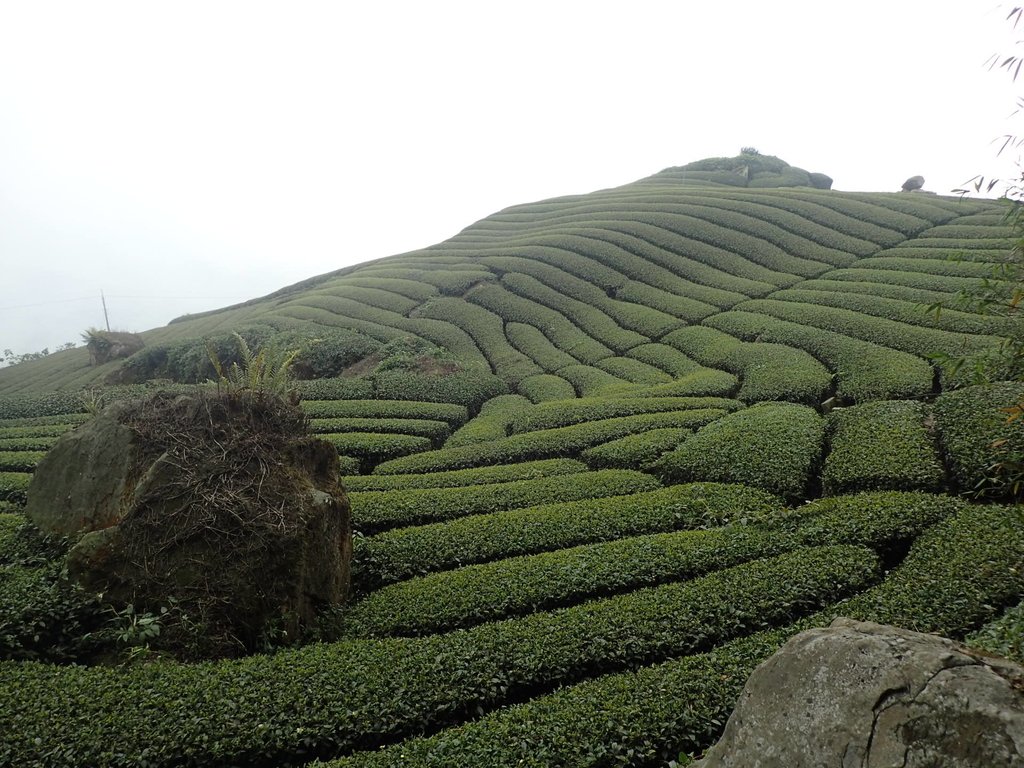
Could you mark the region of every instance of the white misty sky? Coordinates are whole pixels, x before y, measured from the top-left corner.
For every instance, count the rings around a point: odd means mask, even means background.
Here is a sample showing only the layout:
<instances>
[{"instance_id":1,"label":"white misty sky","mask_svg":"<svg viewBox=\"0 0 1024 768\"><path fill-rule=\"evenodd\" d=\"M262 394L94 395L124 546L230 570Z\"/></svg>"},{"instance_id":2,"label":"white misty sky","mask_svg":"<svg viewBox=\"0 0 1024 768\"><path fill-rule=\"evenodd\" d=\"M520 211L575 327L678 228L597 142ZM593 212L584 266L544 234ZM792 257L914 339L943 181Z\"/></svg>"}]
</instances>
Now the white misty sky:
<instances>
[{"instance_id":1,"label":"white misty sky","mask_svg":"<svg viewBox=\"0 0 1024 768\"><path fill-rule=\"evenodd\" d=\"M228 305L340 267L437 243L482 217L509 205L619 185L702 157L737 154L744 145L834 178L837 190L896 190L910 175L923 174L927 188L945 194L978 173L1014 175L1014 167L996 159L995 137L1020 130L1010 115L1022 86L983 65L992 52L1010 53L1018 35L1004 19L1011 6L983 0L863 0L857 4L810 1L692 3L681 0L462 2L65 2L0 0L0 348L26 352L78 340L87 326L103 327L100 291L106 294L112 328L141 332L179 315Z\"/></svg>"}]
</instances>

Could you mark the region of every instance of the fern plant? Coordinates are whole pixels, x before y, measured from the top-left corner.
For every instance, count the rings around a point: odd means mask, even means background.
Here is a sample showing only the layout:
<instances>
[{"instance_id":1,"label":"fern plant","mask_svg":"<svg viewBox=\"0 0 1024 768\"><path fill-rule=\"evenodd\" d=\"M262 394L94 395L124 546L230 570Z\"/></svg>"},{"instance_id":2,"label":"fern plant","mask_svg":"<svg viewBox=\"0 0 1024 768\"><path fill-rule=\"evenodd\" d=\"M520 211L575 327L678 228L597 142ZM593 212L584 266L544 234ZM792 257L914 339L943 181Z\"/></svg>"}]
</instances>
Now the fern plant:
<instances>
[{"instance_id":1,"label":"fern plant","mask_svg":"<svg viewBox=\"0 0 1024 768\"><path fill-rule=\"evenodd\" d=\"M218 378L216 383L232 392L245 390L275 394L283 398L294 397L296 393L291 376L290 368L298 353L297 351L285 351L273 346L263 346L254 353L242 336L236 332L233 336L238 344L242 363L233 363L229 368L225 368L212 345L207 342L207 352L211 363Z\"/></svg>"}]
</instances>

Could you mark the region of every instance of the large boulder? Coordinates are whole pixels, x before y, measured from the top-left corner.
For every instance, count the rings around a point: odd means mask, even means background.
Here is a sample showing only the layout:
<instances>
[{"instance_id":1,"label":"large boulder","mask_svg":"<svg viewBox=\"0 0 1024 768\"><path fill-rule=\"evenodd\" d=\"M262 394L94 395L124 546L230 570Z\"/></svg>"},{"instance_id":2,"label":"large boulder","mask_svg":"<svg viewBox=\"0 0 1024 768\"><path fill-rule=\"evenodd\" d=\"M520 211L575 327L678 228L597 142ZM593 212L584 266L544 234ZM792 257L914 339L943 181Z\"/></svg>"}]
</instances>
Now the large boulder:
<instances>
[{"instance_id":1,"label":"large boulder","mask_svg":"<svg viewBox=\"0 0 1024 768\"><path fill-rule=\"evenodd\" d=\"M337 452L329 443L309 436L301 409L267 393L244 391L228 393L158 394L142 400L116 404L60 440L38 466L29 488L26 513L42 530L73 538L67 568L73 579L115 605L156 612L173 605L177 625L159 642L189 646L191 655L226 655L260 647L270 635L295 638L324 608L342 603L347 595L352 542L349 504L341 487Z\"/></svg>"},{"instance_id":2,"label":"large boulder","mask_svg":"<svg viewBox=\"0 0 1024 768\"><path fill-rule=\"evenodd\" d=\"M700 768L828 767L849 768L1012 768L1024 767L1024 668L1008 661L982 656L946 639L876 624L837 618L829 628L801 632L752 674L718 744L696 765Z\"/></svg>"}]
</instances>

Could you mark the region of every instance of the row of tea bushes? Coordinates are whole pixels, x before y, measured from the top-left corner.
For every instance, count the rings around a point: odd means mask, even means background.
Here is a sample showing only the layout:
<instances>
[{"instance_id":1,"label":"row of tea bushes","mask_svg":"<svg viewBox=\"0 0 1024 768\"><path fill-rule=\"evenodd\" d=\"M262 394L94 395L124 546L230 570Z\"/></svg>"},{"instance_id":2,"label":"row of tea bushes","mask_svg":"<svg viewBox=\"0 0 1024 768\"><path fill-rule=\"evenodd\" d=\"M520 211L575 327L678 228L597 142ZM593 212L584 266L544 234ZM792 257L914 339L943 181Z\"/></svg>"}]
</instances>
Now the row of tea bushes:
<instances>
[{"instance_id":1,"label":"row of tea bushes","mask_svg":"<svg viewBox=\"0 0 1024 768\"><path fill-rule=\"evenodd\" d=\"M800 500L810 497L821 461L824 437L824 420L811 408L793 403L758 403L744 410L732 413L704 427L657 463L652 470L667 483L702 481L740 483L761 488L791 500Z\"/></svg>"},{"instance_id":2,"label":"row of tea bushes","mask_svg":"<svg viewBox=\"0 0 1024 768\"><path fill-rule=\"evenodd\" d=\"M433 445L443 443L452 432L448 422L428 419L382 419L359 417L348 417L350 418L309 419L310 430L313 434L360 432L386 433L412 435L429 438Z\"/></svg>"},{"instance_id":3,"label":"row of tea bushes","mask_svg":"<svg viewBox=\"0 0 1024 768\"><path fill-rule=\"evenodd\" d=\"M356 540L353 561L353 582L363 591L414 576L469 564L651 533L666 532L766 519L782 514L783 500L763 491L739 485L694 482L634 495L555 504L465 518L445 523L399 529Z\"/></svg>"},{"instance_id":4,"label":"row of tea bushes","mask_svg":"<svg viewBox=\"0 0 1024 768\"><path fill-rule=\"evenodd\" d=\"M506 465L496 465L460 470L419 474L389 475L357 475L343 478L343 484L348 491L382 491L405 490L416 488L446 488L516 481L571 474L587 471L587 464L571 459L547 459Z\"/></svg>"},{"instance_id":5,"label":"row of tea bushes","mask_svg":"<svg viewBox=\"0 0 1024 768\"><path fill-rule=\"evenodd\" d=\"M542 403L516 414L509 424L510 433L518 433L563 427L590 421L649 413L711 408L732 411L742 408L743 404L735 400L717 397L682 397L636 398L622 395L622 397L582 398L557 402Z\"/></svg>"},{"instance_id":6,"label":"row of tea bushes","mask_svg":"<svg viewBox=\"0 0 1024 768\"><path fill-rule=\"evenodd\" d=\"M312 419L356 418L389 419L419 419L443 421L455 427L467 421L469 416L466 406L445 403L399 400L304 400L300 404L306 415Z\"/></svg>"},{"instance_id":7,"label":"row of tea bushes","mask_svg":"<svg viewBox=\"0 0 1024 768\"><path fill-rule=\"evenodd\" d=\"M698 651L766 627L782 625L866 587L877 578L878 564L870 550L846 546L808 549L727 569L681 584L671 584L566 609L482 625L463 631L419 639L339 642L233 661L195 665L164 663L121 670L0 662L0 713L6 726L0 733L0 763L26 766L133 765L141 755L153 767L187 762L195 767L264 761L275 764L366 747L461 720L465 713L504 705L527 691L539 693L593 674L615 671ZM110 708L108 701L132 701L132 706ZM731 597L725 611L719 600L724 593ZM70 726L54 730L55 721Z\"/></svg>"},{"instance_id":8,"label":"row of tea bushes","mask_svg":"<svg viewBox=\"0 0 1024 768\"><path fill-rule=\"evenodd\" d=\"M580 459L593 469L613 468L642 470L654 463L663 455L677 447L692 434L692 430L681 428L662 428L624 437L587 449L580 454Z\"/></svg>"},{"instance_id":9,"label":"row of tea bushes","mask_svg":"<svg viewBox=\"0 0 1024 768\"><path fill-rule=\"evenodd\" d=\"M550 374L541 374L523 379L520 383L518 388L520 393L535 403L572 398L576 396L576 391L572 384L564 378Z\"/></svg>"},{"instance_id":10,"label":"row of tea bushes","mask_svg":"<svg viewBox=\"0 0 1024 768\"><path fill-rule=\"evenodd\" d=\"M610 469L581 473L482 485L444 488L419 488L399 490L350 492L353 526L364 535L390 528L415 525L542 504L572 501L590 498L625 495L654 490L660 487L660 483L650 475L630 470Z\"/></svg>"},{"instance_id":11,"label":"row of tea bushes","mask_svg":"<svg viewBox=\"0 0 1024 768\"><path fill-rule=\"evenodd\" d=\"M469 467L547 458L573 456L592 446L634 433L665 427L680 427L697 428L722 416L725 412L719 409L697 409L693 410L643 414L595 421L564 427L521 433L487 443L430 451L391 460L377 466L374 472L378 474L398 474L461 469Z\"/></svg>"},{"instance_id":12,"label":"row of tea bushes","mask_svg":"<svg viewBox=\"0 0 1024 768\"><path fill-rule=\"evenodd\" d=\"M480 412L456 431L444 444L449 448L486 442L507 436L510 424L516 419L519 414L529 410L533 404L530 399L522 395L513 394L499 396L487 401L482 407Z\"/></svg>"},{"instance_id":13,"label":"row of tea bushes","mask_svg":"<svg viewBox=\"0 0 1024 768\"><path fill-rule=\"evenodd\" d=\"M959 637L965 629L964 615L972 626L990 617L1014 590L1014 570L1019 568L1024 521L1013 522L1007 507L992 517L975 518L973 507L931 529L910 551L910 556L879 585L858 596L781 629L759 633L721 645L705 654L687 656L638 670L602 676L571 686L431 736L415 738L372 752L362 752L328 763L329 768L375 768L399 764L465 765L500 764L593 765L609 759L625 767L667 763L683 753L697 753L714 743L749 674L790 636L803 629L828 625L836 615L896 624ZM1007 546L990 539L989 528L994 522L999 532L1012 534ZM1021 588L1018 577L1015 588L1019 596ZM960 548L968 543L966 557ZM990 570L999 578L988 579Z\"/></svg>"},{"instance_id":14,"label":"row of tea bushes","mask_svg":"<svg viewBox=\"0 0 1024 768\"><path fill-rule=\"evenodd\" d=\"M824 493L831 495L848 493L860 490L911 490L938 491L945 482L945 474L934 440L924 425L930 409L922 403L914 401L878 401L832 411L827 418L831 449L826 458L822 475Z\"/></svg>"},{"instance_id":15,"label":"row of tea bushes","mask_svg":"<svg viewBox=\"0 0 1024 768\"><path fill-rule=\"evenodd\" d=\"M13 451L5 450L0 450L0 472L32 472L38 463L46 453L45 451L30 450L17 450Z\"/></svg>"}]
</instances>

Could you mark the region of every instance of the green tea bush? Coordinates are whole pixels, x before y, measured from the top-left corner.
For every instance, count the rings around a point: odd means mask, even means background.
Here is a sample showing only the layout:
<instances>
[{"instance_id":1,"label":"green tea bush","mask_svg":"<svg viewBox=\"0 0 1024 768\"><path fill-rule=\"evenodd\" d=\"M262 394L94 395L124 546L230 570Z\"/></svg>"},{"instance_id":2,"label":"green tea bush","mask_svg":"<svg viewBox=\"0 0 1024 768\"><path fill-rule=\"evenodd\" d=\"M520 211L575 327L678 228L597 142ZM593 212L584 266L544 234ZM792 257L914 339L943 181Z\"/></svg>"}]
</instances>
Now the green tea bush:
<instances>
[{"instance_id":1,"label":"green tea bush","mask_svg":"<svg viewBox=\"0 0 1024 768\"><path fill-rule=\"evenodd\" d=\"M371 464L428 450L433 446L430 438L413 435L363 432L349 432L347 433L331 433L318 435L318 437L331 443L340 454L358 458L364 465Z\"/></svg>"},{"instance_id":2,"label":"green tea bush","mask_svg":"<svg viewBox=\"0 0 1024 768\"><path fill-rule=\"evenodd\" d=\"M945 481L944 470L933 439L924 426L930 412L923 403L913 401L878 401L832 411L827 418L830 448L822 474L823 490L828 496L863 490L909 490L938 491Z\"/></svg>"},{"instance_id":3,"label":"green tea bush","mask_svg":"<svg viewBox=\"0 0 1024 768\"><path fill-rule=\"evenodd\" d=\"M673 382L673 377L658 368L638 360L627 357L611 357L597 362L594 366L610 373L618 378L643 386L651 386Z\"/></svg>"},{"instance_id":4,"label":"green tea bush","mask_svg":"<svg viewBox=\"0 0 1024 768\"><path fill-rule=\"evenodd\" d=\"M924 397L932 393L934 373L931 365L925 360L913 355L833 332L750 312L729 311L707 319L709 325L737 337L783 344L804 350L823 362L836 375L837 394L845 400L855 402L884 399L907 399Z\"/></svg>"},{"instance_id":5,"label":"green tea bush","mask_svg":"<svg viewBox=\"0 0 1024 768\"><path fill-rule=\"evenodd\" d=\"M557 400L569 399L575 397L575 390L572 384L565 379L551 374L541 374L523 379L518 386L519 392L535 403Z\"/></svg>"},{"instance_id":6,"label":"green tea bush","mask_svg":"<svg viewBox=\"0 0 1024 768\"><path fill-rule=\"evenodd\" d=\"M340 378L323 378L297 382L296 387L302 400L357 400L370 399L374 397L374 388L373 383L370 379L355 377L344 377Z\"/></svg>"},{"instance_id":7,"label":"green tea bush","mask_svg":"<svg viewBox=\"0 0 1024 768\"><path fill-rule=\"evenodd\" d=\"M741 409L742 403L727 398L698 396L682 397L636 398L623 396L619 397L597 397L541 403L513 418L509 425L512 434L561 427L604 419L650 413L712 408L730 411Z\"/></svg>"},{"instance_id":8,"label":"green tea bush","mask_svg":"<svg viewBox=\"0 0 1024 768\"><path fill-rule=\"evenodd\" d=\"M646 534L775 519L782 513L783 500L757 488L713 483L693 483L627 496L554 504L487 515L480 515L438 524L392 530L373 537L356 539L352 582L365 590L414 576L469 564Z\"/></svg>"},{"instance_id":9,"label":"green tea bush","mask_svg":"<svg viewBox=\"0 0 1024 768\"><path fill-rule=\"evenodd\" d=\"M384 587L353 605L345 617L346 634L377 636L429 634L563 606L632 589L700 576L751 560L780 554L798 546L792 537L745 528L722 529L655 534L513 558L436 573Z\"/></svg>"},{"instance_id":10,"label":"green tea bush","mask_svg":"<svg viewBox=\"0 0 1024 768\"><path fill-rule=\"evenodd\" d=\"M986 624L966 637L964 642L974 648L1010 659L1024 665L1024 602L1007 609L1002 615Z\"/></svg>"},{"instance_id":11,"label":"green tea bush","mask_svg":"<svg viewBox=\"0 0 1024 768\"><path fill-rule=\"evenodd\" d=\"M357 457L351 456L339 455L339 472L342 477L349 476L358 475L362 468L362 461ZM346 479L346 487L348 482Z\"/></svg>"},{"instance_id":12,"label":"green tea bush","mask_svg":"<svg viewBox=\"0 0 1024 768\"><path fill-rule=\"evenodd\" d=\"M953 481L963 492L974 492L996 497L1015 494L1013 487L1017 474L1011 465L1003 472L997 465L1002 461L1018 462L1024 435L1024 421L1018 419L1009 424L1007 414L999 409L1014 406L1024 395L1024 382L1005 382L988 385L979 385L944 393L937 398L934 405L934 414L941 445ZM1007 441L1001 445L992 445L998 441Z\"/></svg>"},{"instance_id":13,"label":"green tea bush","mask_svg":"<svg viewBox=\"0 0 1024 768\"><path fill-rule=\"evenodd\" d=\"M714 328L703 326L691 326L668 335L662 340L704 365L714 368L722 368L740 377L742 381L737 397L747 403L774 400L782 400L816 405L823 400L832 383L832 374L817 360L805 351L784 345L759 342L744 342Z\"/></svg>"},{"instance_id":14,"label":"green tea bush","mask_svg":"<svg viewBox=\"0 0 1024 768\"><path fill-rule=\"evenodd\" d=\"M590 448L581 453L580 459L593 469L607 468L643 469L649 466L664 454L676 448L693 433L688 429L667 428L653 430L635 435L631 435Z\"/></svg>"},{"instance_id":15,"label":"green tea bush","mask_svg":"<svg viewBox=\"0 0 1024 768\"><path fill-rule=\"evenodd\" d=\"M963 289L969 287L975 282L974 278L937 275L916 272L905 272L889 269L869 269L859 267L835 270L827 274L828 281L863 282L881 286L905 286L917 289L954 294Z\"/></svg>"},{"instance_id":16,"label":"green tea bush","mask_svg":"<svg viewBox=\"0 0 1024 768\"><path fill-rule=\"evenodd\" d=\"M860 260L857 264L858 268L864 269L894 271L902 273L920 273L925 275L982 279L991 276L991 266L987 264L967 261L957 261L944 258L911 258L901 255L905 249L893 249L872 257Z\"/></svg>"},{"instance_id":17,"label":"green tea bush","mask_svg":"<svg viewBox=\"0 0 1024 768\"><path fill-rule=\"evenodd\" d=\"M701 371L703 366L673 347L665 343L651 343L635 347L626 353L626 357L635 359L662 370L674 378L678 378Z\"/></svg>"},{"instance_id":18,"label":"green tea bush","mask_svg":"<svg viewBox=\"0 0 1024 768\"><path fill-rule=\"evenodd\" d=\"M532 325L516 322L506 323L505 329L508 340L515 348L529 357L545 370L556 370L567 365L577 364L577 359L558 348L539 329Z\"/></svg>"},{"instance_id":19,"label":"green tea bush","mask_svg":"<svg viewBox=\"0 0 1024 768\"><path fill-rule=\"evenodd\" d=\"M350 492L353 524L361 533L368 534L388 528L420 524L541 504L635 493L657 489L661 484L649 475L628 470L601 470L599 471L462 487Z\"/></svg>"},{"instance_id":20,"label":"green tea bush","mask_svg":"<svg viewBox=\"0 0 1024 768\"><path fill-rule=\"evenodd\" d=\"M699 481L738 482L762 488L791 500L799 500L809 497L820 464L824 438L824 420L809 407L789 403L761 403L728 415L704 427L672 452L664 456L652 469L667 483Z\"/></svg>"},{"instance_id":21,"label":"green tea bush","mask_svg":"<svg viewBox=\"0 0 1024 768\"><path fill-rule=\"evenodd\" d=\"M504 381L481 366L470 366L448 373L435 374L396 370L377 371L371 376L375 389L375 396L382 399L421 401L463 405L474 411L492 397L508 392L508 387Z\"/></svg>"},{"instance_id":22,"label":"green tea bush","mask_svg":"<svg viewBox=\"0 0 1024 768\"><path fill-rule=\"evenodd\" d=\"M331 400L321 401L308 400L301 402L301 407L310 419L331 418L403 418L445 421L454 427L464 423L468 418L468 412L465 406L445 403L423 402L400 400Z\"/></svg>"},{"instance_id":23,"label":"green tea bush","mask_svg":"<svg viewBox=\"0 0 1024 768\"><path fill-rule=\"evenodd\" d=\"M656 287L637 280L628 280L615 290L615 296L619 299L659 310L684 322L697 323L718 310L716 306L700 299L671 292L660 287Z\"/></svg>"},{"instance_id":24,"label":"green tea bush","mask_svg":"<svg viewBox=\"0 0 1024 768\"><path fill-rule=\"evenodd\" d=\"M518 461L560 457L571 457L592 446L627 435L663 427L682 427L697 428L722 416L724 411L717 409L696 409L696 410L654 413L607 419L558 428L522 433L488 443L437 450L384 462L373 471L377 474L400 474L413 472L442 471L494 464L512 463Z\"/></svg>"},{"instance_id":25,"label":"green tea bush","mask_svg":"<svg viewBox=\"0 0 1024 768\"><path fill-rule=\"evenodd\" d=\"M522 413L532 408L533 404L528 398L522 395L511 394L498 396L487 401L476 416L457 430L445 443L445 447L455 447L485 442L506 437L509 431L509 425Z\"/></svg>"},{"instance_id":26,"label":"green tea bush","mask_svg":"<svg viewBox=\"0 0 1024 768\"><path fill-rule=\"evenodd\" d=\"M348 477L344 480L346 489L353 491L375 491L404 490L412 488L428 488L457 487L506 482L586 472L588 467L583 463L572 459L548 459L542 460L433 473L396 475L373 475Z\"/></svg>"},{"instance_id":27,"label":"green tea bush","mask_svg":"<svg viewBox=\"0 0 1024 768\"><path fill-rule=\"evenodd\" d=\"M10 451L0 450L0 472L33 472L36 466L46 453L45 451L22 450Z\"/></svg>"},{"instance_id":28,"label":"green tea bush","mask_svg":"<svg viewBox=\"0 0 1024 768\"><path fill-rule=\"evenodd\" d=\"M58 439L57 437L13 437L9 438L0 438L0 452L13 451L46 451L54 445Z\"/></svg>"},{"instance_id":29,"label":"green tea bush","mask_svg":"<svg viewBox=\"0 0 1024 768\"><path fill-rule=\"evenodd\" d=\"M32 427L55 427L60 430L54 434L61 434L65 430L82 423L92 418L92 414L84 413L66 414L21 418L0 419L0 431L5 432L11 428ZM30 430L27 434L42 434L42 433Z\"/></svg>"},{"instance_id":30,"label":"green tea bush","mask_svg":"<svg viewBox=\"0 0 1024 768\"><path fill-rule=\"evenodd\" d=\"M348 417L350 418L309 419L310 431L316 434L358 432L371 432L416 435L429 438L433 443L441 444L451 432L449 424L443 421L422 419L385 419Z\"/></svg>"},{"instance_id":31,"label":"green tea bush","mask_svg":"<svg viewBox=\"0 0 1024 768\"><path fill-rule=\"evenodd\" d=\"M737 377L730 373L710 368L703 368L695 372L684 375L670 383L641 388L636 388L609 393L613 396L657 398L699 396L732 398L736 394L739 384Z\"/></svg>"},{"instance_id":32,"label":"green tea bush","mask_svg":"<svg viewBox=\"0 0 1024 768\"><path fill-rule=\"evenodd\" d=\"M580 397L591 397L615 391L629 390L635 386L632 382L618 377L606 371L592 366L582 365L571 365L558 370L557 374L571 384Z\"/></svg>"},{"instance_id":33,"label":"green tea bush","mask_svg":"<svg viewBox=\"0 0 1024 768\"><path fill-rule=\"evenodd\" d=\"M203 665L164 663L117 670L0 663L0 711L7 727L0 733L0 760L12 765L62 764L124 766L141 762L167 766L187 754L192 765L246 764L261 759L272 763L295 762L313 754L335 754L419 733L459 719L468 711L486 712L528 692L537 693L602 672L615 671L698 651L768 626L781 625L867 586L876 576L878 566L869 550L852 547L816 548L747 563L680 584L670 584L557 611L477 626L465 631L418 639L339 642ZM76 728L54 731L53 722L76 722ZM110 709L109 701L133 701L134 706ZM728 610L721 610L719 596L729 594Z\"/></svg>"},{"instance_id":34,"label":"green tea bush","mask_svg":"<svg viewBox=\"0 0 1024 768\"><path fill-rule=\"evenodd\" d=\"M25 395L4 397L0 398L0 420L23 419L37 417L51 417L49 416L80 414L85 412L85 407L80 393L66 392L52 392L38 395Z\"/></svg>"},{"instance_id":35,"label":"green tea bush","mask_svg":"<svg viewBox=\"0 0 1024 768\"><path fill-rule=\"evenodd\" d=\"M4 500L23 504L27 497L27 490L32 476L30 472L16 471L0 471L0 500Z\"/></svg>"},{"instance_id":36,"label":"green tea bush","mask_svg":"<svg viewBox=\"0 0 1024 768\"><path fill-rule=\"evenodd\" d=\"M0 439L41 438L55 438L73 429L75 425L68 423L61 424L53 424L33 426L0 426Z\"/></svg>"}]
</instances>

